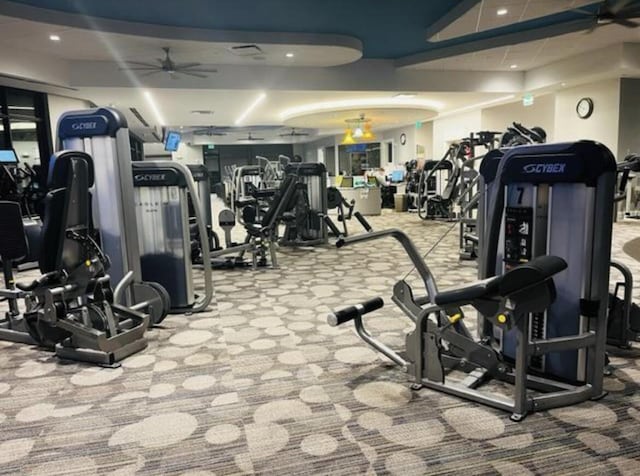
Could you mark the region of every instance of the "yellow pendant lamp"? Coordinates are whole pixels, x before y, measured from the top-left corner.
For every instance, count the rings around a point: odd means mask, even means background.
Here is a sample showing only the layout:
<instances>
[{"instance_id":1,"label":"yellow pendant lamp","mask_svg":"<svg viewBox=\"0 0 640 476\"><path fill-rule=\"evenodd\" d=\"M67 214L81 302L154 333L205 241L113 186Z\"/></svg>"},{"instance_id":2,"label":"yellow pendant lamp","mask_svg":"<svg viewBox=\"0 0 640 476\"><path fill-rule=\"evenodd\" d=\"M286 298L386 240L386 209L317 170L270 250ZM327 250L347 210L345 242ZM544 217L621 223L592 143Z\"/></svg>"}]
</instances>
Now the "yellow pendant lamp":
<instances>
[{"instance_id":1,"label":"yellow pendant lamp","mask_svg":"<svg viewBox=\"0 0 640 476\"><path fill-rule=\"evenodd\" d=\"M362 137L363 140L374 140L375 138L375 133L374 135L371 129L371 124L367 122L364 126L364 131Z\"/></svg>"},{"instance_id":2,"label":"yellow pendant lamp","mask_svg":"<svg viewBox=\"0 0 640 476\"><path fill-rule=\"evenodd\" d=\"M348 127L345 131L345 135L341 143L347 145L351 144L355 144L355 141L353 137L352 130Z\"/></svg>"}]
</instances>

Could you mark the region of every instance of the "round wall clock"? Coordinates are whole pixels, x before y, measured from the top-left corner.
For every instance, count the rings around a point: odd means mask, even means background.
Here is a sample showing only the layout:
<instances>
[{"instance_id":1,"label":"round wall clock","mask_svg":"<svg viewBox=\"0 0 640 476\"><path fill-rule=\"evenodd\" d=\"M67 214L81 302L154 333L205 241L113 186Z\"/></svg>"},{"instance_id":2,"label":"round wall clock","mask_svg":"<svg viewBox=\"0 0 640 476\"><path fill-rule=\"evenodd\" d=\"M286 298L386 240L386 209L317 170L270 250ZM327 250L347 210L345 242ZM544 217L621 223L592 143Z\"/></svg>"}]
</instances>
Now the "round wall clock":
<instances>
[{"instance_id":1,"label":"round wall clock","mask_svg":"<svg viewBox=\"0 0 640 476\"><path fill-rule=\"evenodd\" d=\"M576 106L576 111L578 116L582 119L586 119L592 115L594 108L594 104L591 98L586 97L579 100Z\"/></svg>"},{"instance_id":2,"label":"round wall clock","mask_svg":"<svg viewBox=\"0 0 640 476\"><path fill-rule=\"evenodd\" d=\"M407 137L406 139L406 134L402 133L400 136L400 141L401 145L405 145L406 143Z\"/></svg>"}]
</instances>

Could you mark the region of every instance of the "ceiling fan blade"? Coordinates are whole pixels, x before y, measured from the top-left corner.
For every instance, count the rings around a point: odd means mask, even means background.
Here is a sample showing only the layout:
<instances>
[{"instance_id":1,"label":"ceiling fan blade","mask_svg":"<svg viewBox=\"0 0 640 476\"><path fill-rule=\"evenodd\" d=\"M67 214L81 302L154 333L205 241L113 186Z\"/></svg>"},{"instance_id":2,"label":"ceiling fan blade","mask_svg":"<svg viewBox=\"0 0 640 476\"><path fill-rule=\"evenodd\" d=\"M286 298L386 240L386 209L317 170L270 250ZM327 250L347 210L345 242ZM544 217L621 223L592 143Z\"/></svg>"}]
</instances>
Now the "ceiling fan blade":
<instances>
[{"instance_id":1,"label":"ceiling fan blade","mask_svg":"<svg viewBox=\"0 0 640 476\"><path fill-rule=\"evenodd\" d=\"M627 19L621 18L623 19L616 19L612 22L623 26L629 28L636 28L640 26L640 23Z\"/></svg>"},{"instance_id":2,"label":"ceiling fan blade","mask_svg":"<svg viewBox=\"0 0 640 476\"><path fill-rule=\"evenodd\" d=\"M572 12L580 13L591 16L591 15L595 15L593 11L586 10L582 8L571 9Z\"/></svg>"},{"instance_id":3,"label":"ceiling fan blade","mask_svg":"<svg viewBox=\"0 0 640 476\"><path fill-rule=\"evenodd\" d=\"M202 65L202 63L196 62L191 62L189 63L176 63L175 66L178 69L184 69L197 67Z\"/></svg>"},{"instance_id":4,"label":"ceiling fan blade","mask_svg":"<svg viewBox=\"0 0 640 476\"><path fill-rule=\"evenodd\" d=\"M206 73L217 73L218 71L217 69L213 68L185 68L179 67L178 69L181 71L185 72Z\"/></svg>"},{"instance_id":5,"label":"ceiling fan blade","mask_svg":"<svg viewBox=\"0 0 640 476\"><path fill-rule=\"evenodd\" d=\"M144 77L146 77L155 74L161 73L163 71L159 69L156 69L158 70L148 72L139 76Z\"/></svg>"},{"instance_id":6,"label":"ceiling fan blade","mask_svg":"<svg viewBox=\"0 0 640 476\"><path fill-rule=\"evenodd\" d=\"M588 29L584 31L584 34L590 34L594 32L599 26L604 26L598 22L597 18L594 17L594 20L592 24Z\"/></svg>"},{"instance_id":7,"label":"ceiling fan blade","mask_svg":"<svg viewBox=\"0 0 640 476\"><path fill-rule=\"evenodd\" d=\"M627 5L629 5L634 0L607 0L605 3L607 10L611 13L615 15L625 9Z\"/></svg>"},{"instance_id":8,"label":"ceiling fan blade","mask_svg":"<svg viewBox=\"0 0 640 476\"><path fill-rule=\"evenodd\" d=\"M208 76L203 74L200 74L185 70L178 70L177 73L191 76L201 78L208 78Z\"/></svg>"},{"instance_id":9,"label":"ceiling fan blade","mask_svg":"<svg viewBox=\"0 0 640 476\"><path fill-rule=\"evenodd\" d=\"M124 71L151 71L160 70L160 68L153 66L155 67L139 67L123 68L119 68L119 70Z\"/></svg>"},{"instance_id":10,"label":"ceiling fan blade","mask_svg":"<svg viewBox=\"0 0 640 476\"><path fill-rule=\"evenodd\" d=\"M136 61L126 61L124 62L128 65L135 66L149 67L158 68L158 65L153 63L142 62Z\"/></svg>"}]
</instances>

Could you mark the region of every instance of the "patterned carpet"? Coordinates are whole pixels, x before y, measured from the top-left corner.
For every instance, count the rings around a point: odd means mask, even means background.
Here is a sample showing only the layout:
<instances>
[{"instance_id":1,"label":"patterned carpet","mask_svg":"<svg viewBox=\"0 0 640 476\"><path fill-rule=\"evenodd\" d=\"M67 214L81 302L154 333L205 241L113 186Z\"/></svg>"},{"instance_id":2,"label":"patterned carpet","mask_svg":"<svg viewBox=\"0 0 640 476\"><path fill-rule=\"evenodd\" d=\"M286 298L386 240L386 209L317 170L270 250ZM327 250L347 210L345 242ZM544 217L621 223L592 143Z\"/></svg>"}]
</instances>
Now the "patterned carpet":
<instances>
[{"instance_id":1,"label":"patterned carpet","mask_svg":"<svg viewBox=\"0 0 640 476\"><path fill-rule=\"evenodd\" d=\"M626 243L623 248L624 252L634 258L635 260L640 261L640 237L632 240Z\"/></svg>"},{"instance_id":2,"label":"patterned carpet","mask_svg":"<svg viewBox=\"0 0 640 476\"><path fill-rule=\"evenodd\" d=\"M214 474L466 474L639 474L640 448L640 369L638 348L611 356L615 374L605 380L609 395L601 401L530 415L522 424L511 423L507 414L427 390L411 393L401 371L385 362L354 334L350 325L336 330L325 323L327 310L377 295L390 297L392 285L410 269L404 253L394 241L342 249L280 250L280 270L217 272L214 277L216 302L205 314L169 316L161 328L149 332L149 349L126 360L122 367L114 370L60 362L46 352L18 344L0 343L0 472L4 474L79 475L181 474L194 476ZM457 232L455 228L428 259L442 288L475 278L475 263L457 261ZM396 226L408 232L425 252L450 225L421 222L415 215L388 213L370 220L376 229ZM410 322L389 304L369 317L370 328L391 345L401 346ZM640 234L639 225L616 224L614 253L640 277L640 264L622 252L622 245Z\"/></svg>"}]
</instances>

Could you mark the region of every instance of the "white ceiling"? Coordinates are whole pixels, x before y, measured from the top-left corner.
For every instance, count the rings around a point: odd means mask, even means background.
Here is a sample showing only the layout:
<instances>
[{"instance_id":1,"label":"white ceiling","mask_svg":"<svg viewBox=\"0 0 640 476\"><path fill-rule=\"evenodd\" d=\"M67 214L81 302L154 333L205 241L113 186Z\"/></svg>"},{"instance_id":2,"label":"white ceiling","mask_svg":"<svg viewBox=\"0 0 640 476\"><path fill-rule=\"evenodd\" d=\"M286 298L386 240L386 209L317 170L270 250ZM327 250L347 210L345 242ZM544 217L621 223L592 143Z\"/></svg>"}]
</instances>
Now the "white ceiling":
<instances>
[{"instance_id":1,"label":"white ceiling","mask_svg":"<svg viewBox=\"0 0 640 476\"><path fill-rule=\"evenodd\" d=\"M0 15L0 48L15 48L47 55L67 60L84 61L154 61L164 55L161 47L170 47L175 62L200 62L207 65L253 65L258 64L270 66L315 66L319 67L341 65L358 60L361 56L360 50L343 46L299 44L259 44L264 53L260 58L235 56L229 49L239 43L203 41L194 41L167 39L145 36L98 32L19 19ZM52 34L59 35L62 41L54 42L48 38ZM286 53L294 53L294 58L287 58Z\"/></svg>"},{"instance_id":2,"label":"white ceiling","mask_svg":"<svg viewBox=\"0 0 640 476\"><path fill-rule=\"evenodd\" d=\"M407 71L396 69L392 60L359 60L362 51L347 46L279 44L275 42L259 44L264 51L264 60L236 56L228 50L232 43L163 39L157 37L95 32L0 16L0 54L3 58L0 72L10 72L14 63L37 64L36 58L42 58L42 70L51 70L50 63L63 66L69 74L68 84L79 88L73 94L102 106L110 105L125 110L135 107L152 126L185 127L232 126L261 92L258 88L265 87L266 98L248 115L242 126L266 125L303 127L317 129L313 134L326 134L343 129L345 119L365 113L372 118L374 130L381 130L462 110L472 109L493 101L501 102L507 93L512 100L524 87L525 71L584 52L623 42L640 42L640 29L632 30L617 26L601 27L590 34L578 33L429 62L407 68L432 71ZM439 34L439 40L532 18L589 3L594 0L484 0L481 4ZM117 63L127 60L148 62L161 57L164 45L170 47L175 62L199 62L207 66L219 66L220 72L205 80L153 76L154 81L145 81L163 120L159 120L146 99L140 81L133 81L117 69ZM354 99L389 99L388 107L334 108L328 112L300 115L286 121L282 113L291 108L318 103ZM441 107L393 107L392 98L408 85L408 89L418 93L416 99L441 103ZM216 143L236 143L241 134L232 133L222 138L213 137ZM282 141L277 129L261 133L270 141ZM90 80L77 82L83 68L93 72ZM518 66L515 73L469 73L469 71L511 71L514 64ZM508 9L508 15L498 18L495 12L500 6ZM129 114L132 130L141 128L134 115ZM193 110L212 110L214 114L193 114ZM104 80L109 74L119 77L119 82ZM61 42L51 42L50 34L60 35ZM291 141L306 141L314 136L305 136ZM79 87L83 84L101 85L105 87ZM288 52L294 52L294 59L285 58ZM45 78L44 74L23 76ZM327 66L354 63L334 68ZM365 92L348 89L370 89ZM597 70L597 64L588 65Z\"/></svg>"},{"instance_id":3,"label":"white ceiling","mask_svg":"<svg viewBox=\"0 0 640 476\"><path fill-rule=\"evenodd\" d=\"M631 29L615 25L607 25L598 28L591 33L581 32L572 33L542 40L491 49L428 62L414 66L415 69L436 70L506 71L512 70L510 65L517 65L517 70L528 70L557 61L578 54L625 42L640 42L640 28Z\"/></svg>"},{"instance_id":4,"label":"white ceiling","mask_svg":"<svg viewBox=\"0 0 640 476\"><path fill-rule=\"evenodd\" d=\"M388 128L395 127L419 121L424 121L433 118L438 114L434 111L426 110L422 108L363 108L361 109L355 109L314 113L296 117L285 121L285 125L297 127L310 127L333 130L334 129L338 130L347 128L347 120L357 119L360 114L364 114L366 118L371 120L371 124L377 128Z\"/></svg>"},{"instance_id":5,"label":"white ceiling","mask_svg":"<svg viewBox=\"0 0 640 476\"><path fill-rule=\"evenodd\" d=\"M255 90L203 90L181 89L149 89L167 126L234 126L236 120L258 96L262 92ZM266 91L266 97L247 117L242 125L284 125L282 113L289 108L326 101L373 98L378 99L389 99L391 106L395 92L298 91ZM156 123L156 119L147 102L142 90L131 88L81 88L79 95L88 99L100 106L113 106L117 108L136 107L149 123ZM415 96L419 100L429 100L442 103L441 113L447 112L474 104L500 97L500 94L474 93L427 93ZM391 109L387 116L381 111L378 125L396 125L397 112ZM323 118L316 123L309 121L303 125L291 122L286 124L303 127L319 127L326 123ZM193 110L213 110L214 114L192 114ZM425 118L433 116L432 110L423 107ZM413 114L407 123L413 122ZM360 111L351 109L351 114Z\"/></svg>"},{"instance_id":6,"label":"white ceiling","mask_svg":"<svg viewBox=\"0 0 640 476\"><path fill-rule=\"evenodd\" d=\"M595 3L595 0L483 0L462 16L428 40L431 41L441 41L461 36L496 28L553 14L590 4ZM499 9L506 9L507 13L503 15L496 14Z\"/></svg>"}]
</instances>

